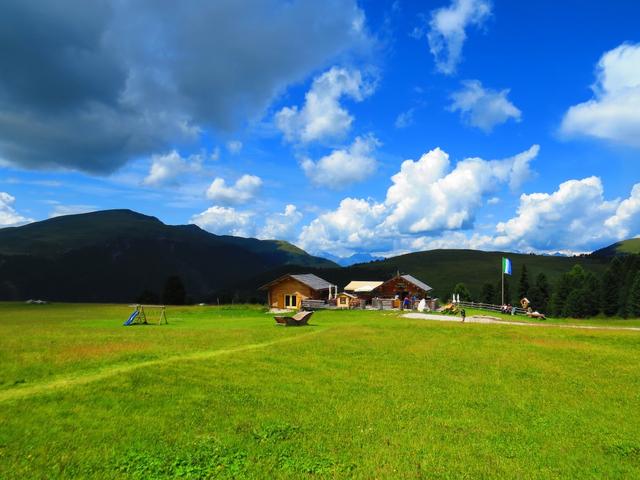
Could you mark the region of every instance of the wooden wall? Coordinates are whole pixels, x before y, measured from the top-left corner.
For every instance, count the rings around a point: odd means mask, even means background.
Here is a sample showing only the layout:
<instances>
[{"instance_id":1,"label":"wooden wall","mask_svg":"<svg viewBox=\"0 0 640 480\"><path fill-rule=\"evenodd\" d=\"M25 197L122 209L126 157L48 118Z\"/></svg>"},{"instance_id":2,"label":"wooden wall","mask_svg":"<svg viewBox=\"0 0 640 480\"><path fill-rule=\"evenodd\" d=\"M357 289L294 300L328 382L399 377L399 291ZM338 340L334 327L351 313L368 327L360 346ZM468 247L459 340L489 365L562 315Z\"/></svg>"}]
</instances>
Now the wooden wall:
<instances>
[{"instance_id":1,"label":"wooden wall","mask_svg":"<svg viewBox=\"0 0 640 480\"><path fill-rule=\"evenodd\" d=\"M410 297L414 294L422 298L426 297L428 294L423 290L402 278L400 277L396 277L384 283L374 290L374 296L386 298L393 298L398 293L407 292Z\"/></svg>"},{"instance_id":2,"label":"wooden wall","mask_svg":"<svg viewBox=\"0 0 640 480\"><path fill-rule=\"evenodd\" d=\"M303 299L326 299L329 293L324 291L320 292L313 290L308 286L292 278L287 278L269 288L269 301L271 307L280 308L285 308L285 295L297 295L297 308L300 308L300 304Z\"/></svg>"}]
</instances>

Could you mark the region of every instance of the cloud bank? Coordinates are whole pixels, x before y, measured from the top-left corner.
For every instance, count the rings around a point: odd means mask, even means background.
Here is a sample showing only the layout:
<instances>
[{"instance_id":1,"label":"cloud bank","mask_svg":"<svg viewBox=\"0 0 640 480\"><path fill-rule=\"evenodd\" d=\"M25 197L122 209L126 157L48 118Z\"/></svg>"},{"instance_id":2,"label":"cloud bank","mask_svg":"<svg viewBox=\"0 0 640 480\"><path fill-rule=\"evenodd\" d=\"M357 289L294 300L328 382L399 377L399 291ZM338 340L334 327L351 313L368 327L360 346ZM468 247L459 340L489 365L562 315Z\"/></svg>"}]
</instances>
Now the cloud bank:
<instances>
[{"instance_id":1,"label":"cloud bank","mask_svg":"<svg viewBox=\"0 0 640 480\"><path fill-rule=\"evenodd\" d=\"M95 173L109 173L132 159L196 141L204 129L229 130L262 113L276 95L341 54L364 50L369 42L364 25L364 14L354 0L297 0L282 2L276 0L161 2L147 1L123 2L68 0L35 3L18 0L5 0L0 10L0 157L11 164L27 168L69 168Z\"/></svg>"},{"instance_id":2,"label":"cloud bank","mask_svg":"<svg viewBox=\"0 0 640 480\"><path fill-rule=\"evenodd\" d=\"M345 255L362 250L389 251L411 238L421 235L438 235L444 231L454 231L472 228L476 213L488 198L503 185L518 187L529 175L529 164L537 155L540 149L536 144L529 149L514 156L503 160L484 160L480 158L466 158L452 167L447 153L439 148L433 149L417 160L407 160L403 162L398 173L391 177L392 185L388 188L384 202L377 202L371 199L345 198L336 210L322 214L302 229L298 242L304 248L314 252L327 251Z\"/></svg>"}]
</instances>

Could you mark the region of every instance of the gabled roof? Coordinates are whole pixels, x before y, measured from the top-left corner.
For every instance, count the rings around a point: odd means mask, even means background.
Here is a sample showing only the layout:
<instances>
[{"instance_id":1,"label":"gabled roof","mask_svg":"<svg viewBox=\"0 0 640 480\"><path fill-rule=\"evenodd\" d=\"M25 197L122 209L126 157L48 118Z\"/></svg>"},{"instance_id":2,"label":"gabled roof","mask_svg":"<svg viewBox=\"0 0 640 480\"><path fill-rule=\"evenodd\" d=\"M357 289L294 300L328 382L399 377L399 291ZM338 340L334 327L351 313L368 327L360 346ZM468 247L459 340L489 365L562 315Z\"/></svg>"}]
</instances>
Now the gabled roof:
<instances>
[{"instance_id":1,"label":"gabled roof","mask_svg":"<svg viewBox=\"0 0 640 480\"><path fill-rule=\"evenodd\" d=\"M364 293L366 292L370 292L384 283L381 281L352 281L343 289L346 291L360 292Z\"/></svg>"},{"instance_id":2,"label":"gabled roof","mask_svg":"<svg viewBox=\"0 0 640 480\"><path fill-rule=\"evenodd\" d=\"M405 275L401 275L401 279L402 278L408 282L409 282L416 286L425 291L429 291L433 288L429 286L423 282L410 275L406 274Z\"/></svg>"},{"instance_id":3,"label":"gabled roof","mask_svg":"<svg viewBox=\"0 0 640 480\"><path fill-rule=\"evenodd\" d=\"M337 295L339 296L346 296L353 299L359 298L347 292L342 292Z\"/></svg>"},{"instance_id":4,"label":"gabled roof","mask_svg":"<svg viewBox=\"0 0 640 480\"><path fill-rule=\"evenodd\" d=\"M292 278L314 290L323 290L328 289L333 285L325 280L313 274L286 274L266 284L259 288L260 290L267 289L271 286L275 284L279 283L287 278Z\"/></svg>"}]
</instances>

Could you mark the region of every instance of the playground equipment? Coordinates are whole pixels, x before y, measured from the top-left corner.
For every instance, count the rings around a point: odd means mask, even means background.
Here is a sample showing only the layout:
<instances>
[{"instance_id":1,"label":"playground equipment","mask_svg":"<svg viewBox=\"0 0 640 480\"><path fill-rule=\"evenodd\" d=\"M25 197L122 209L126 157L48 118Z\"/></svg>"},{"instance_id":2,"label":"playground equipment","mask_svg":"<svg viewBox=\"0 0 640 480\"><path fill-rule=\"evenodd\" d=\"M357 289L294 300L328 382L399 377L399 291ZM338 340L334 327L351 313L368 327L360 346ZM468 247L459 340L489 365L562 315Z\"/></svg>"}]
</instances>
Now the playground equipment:
<instances>
[{"instance_id":1,"label":"playground equipment","mask_svg":"<svg viewBox=\"0 0 640 480\"><path fill-rule=\"evenodd\" d=\"M168 321L166 317L166 307L163 305L142 305L138 304L136 305L132 305L135 309L127 320L123 325L128 326L138 324L154 324L161 325L163 322L168 325Z\"/></svg>"}]
</instances>

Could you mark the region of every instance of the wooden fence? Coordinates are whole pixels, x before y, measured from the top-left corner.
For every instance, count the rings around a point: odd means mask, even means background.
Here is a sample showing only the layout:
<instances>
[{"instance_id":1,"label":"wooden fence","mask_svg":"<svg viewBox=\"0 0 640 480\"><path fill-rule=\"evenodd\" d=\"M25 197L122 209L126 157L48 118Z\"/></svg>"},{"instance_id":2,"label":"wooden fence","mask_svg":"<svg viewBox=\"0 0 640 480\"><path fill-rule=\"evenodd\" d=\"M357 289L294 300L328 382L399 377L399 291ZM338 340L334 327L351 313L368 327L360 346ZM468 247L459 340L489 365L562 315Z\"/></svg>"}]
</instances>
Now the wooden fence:
<instances>
[{"instance_id":1,"label":"wooden fence","mask_svg":"<svg viewBox=\"0 0 640 480\"><path fill-rule=\"evenodd\" d=\"M496 305L484 303L476 302L461 301L456 304L468 308L474 308L493 311L497 312L501 312L501 305ZM526 315L527 311L519 307L515 307L515 314Z\"/></svg>"}]
</instances>

